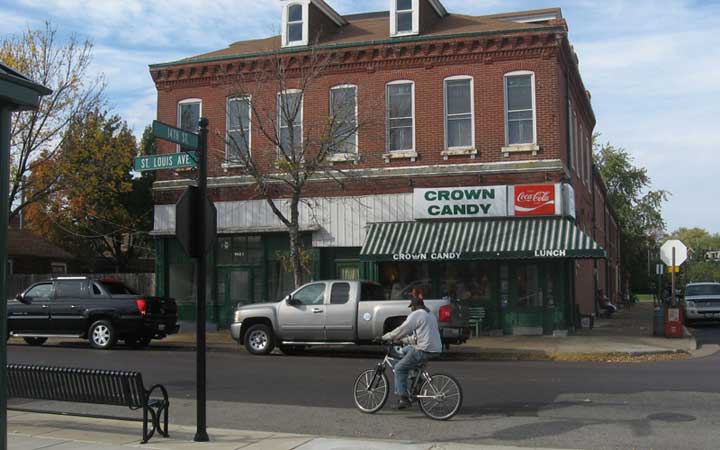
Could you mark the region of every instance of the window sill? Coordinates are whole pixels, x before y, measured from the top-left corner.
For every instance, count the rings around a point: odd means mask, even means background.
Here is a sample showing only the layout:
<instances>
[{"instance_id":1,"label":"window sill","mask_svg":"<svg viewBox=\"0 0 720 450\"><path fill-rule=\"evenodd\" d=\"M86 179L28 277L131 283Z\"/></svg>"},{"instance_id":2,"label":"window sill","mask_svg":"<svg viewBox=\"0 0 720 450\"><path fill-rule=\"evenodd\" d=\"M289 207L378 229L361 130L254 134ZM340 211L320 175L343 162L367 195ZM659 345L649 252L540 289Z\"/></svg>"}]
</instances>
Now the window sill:
<instances>
[{"instance_id":1,"label":"window sill","mask_svg":"<svg viewBox=\"0 0 720 450\"><path fill-rule=\"evenodd\" d=\"M536 144L516 144L502 147L501 151L505 157L509 157L511 153L532 153L533 156L537 156L538 152L540 151L540 147Z\"/></svg>"},{"instance_id":2,"label":"window sill","mask_svg":"<svg viewBox=\"0 0 720 450\"><path fill-rule=\"evenodd\" d=\"M473 147L468 147L464 148L453 148L447 149L442 151L441 154L444 160L448 160L450 156L469 156L473 159L475 159L478 153L477 149Z\"/></svg>"},{"instance_id":3,"label":"window sill","mask_svg":"<svg viewBox=\"0 0 720 450\"><path fill-rule=\"evenodd\" d=\"M244 165L237 163L226 162L221 164L222 169L226 171L230 169L241 169L245 167Z\"/></svg>"},{"instance_id":4,"label":"window sill","mask_svg":"<svg viewBox=\"0 0 720 450\"><path fill-rule=\"evenodd\" d=\"M344 162L351 162L357 164L360 160L360 156L355 153L334 153L326 156L326 161L331 163Z\"/></svg>"},{"instance_id":5,"label":"window sill","mask_svg":"<svg viewBox=\"0 0 720 450\"><path fill-rule=\"evenodd\" d=\"M385 162L385 163L389 163L391 159L409 159L413 162L417 161L418 155L417 151L412 150L403 150L399 151L392 151L384 153L382 156Z\"/></svg>"}]
</instances>

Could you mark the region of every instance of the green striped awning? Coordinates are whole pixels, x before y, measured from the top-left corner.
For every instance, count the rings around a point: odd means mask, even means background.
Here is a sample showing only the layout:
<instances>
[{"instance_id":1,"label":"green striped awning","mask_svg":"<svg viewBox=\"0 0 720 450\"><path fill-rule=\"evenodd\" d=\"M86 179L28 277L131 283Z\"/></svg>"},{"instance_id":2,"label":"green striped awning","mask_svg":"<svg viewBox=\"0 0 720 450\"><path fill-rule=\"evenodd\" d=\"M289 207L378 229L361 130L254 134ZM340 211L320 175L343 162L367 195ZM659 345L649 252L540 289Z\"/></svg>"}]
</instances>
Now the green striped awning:
<instances>
[{"instance_id":1,"label":"green striped awning","mask_svg":"<svg viewBox=\"0 0 720 450\"><path fill-rule=\"evenodd\" d=\"M421 222L376 223L370 225L365 242L360 254L361 259L373 261L429 261L533 258L606 258L606 251L569 219L555 217L551 218L512 219L473 221Z\"/></svg>"}]
</instances>

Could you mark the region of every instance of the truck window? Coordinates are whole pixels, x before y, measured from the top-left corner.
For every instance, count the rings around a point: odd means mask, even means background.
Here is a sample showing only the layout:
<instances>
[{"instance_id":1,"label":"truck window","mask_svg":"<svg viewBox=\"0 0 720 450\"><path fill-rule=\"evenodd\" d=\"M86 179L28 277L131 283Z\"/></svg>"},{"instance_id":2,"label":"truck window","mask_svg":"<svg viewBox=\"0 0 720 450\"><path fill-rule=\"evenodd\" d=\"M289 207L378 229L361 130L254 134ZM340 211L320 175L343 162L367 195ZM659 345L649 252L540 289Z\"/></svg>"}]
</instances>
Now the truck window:
<instances>
[{"instance_id":1,"label":"truck window","mask_svg":"<svg viewBox=\"0 0 720 450\"><path fill-rule=\"evenodd\" d=\"M31 298L38 299L48 299L52 292L52 283L44 283L40 284L34 286L25 293L26 296Z\"/></svg>"},{"instance_id":2,"label":"truck window","mask_svg":"<svg viewBox=\"0 0 720 450\"><path fill-rule=\"evenodd\" d=\"M80 280L70 280L66 281L55 281L55 296L59 298L72 298L85 297L88 295L87 290L87 285L86 281Z\"/></svg>"},{"instance_id":3,"label":"truck window","mask_svg":"<svg viewBox=\"0 0 720 450\"><path fill-rule=\"evenodd\" d=\"M380 285L372 283L362 283L361 288L361 296L360 301L382 301L386 300L384 290Z\"/></svg>"},{"instance_id":4,"label":"truck window","mask_svg":"<svg viewBox=\"0 0 720 450\"><path fill-rule=\"evenodd\" d=\"M112 295L138 295L133 290L122 283L123 282L115 281L101 280L99 282L105 291Z\"/></svg>"},{"instance_id":5,"label":"truck window","mask_svg":"<svg viewBox=\"0 0 720 450\"><path fill-rule=\"evenodd\" d=\"M340 304L345 304L349 301L350 283L334 283L332 287L330 303L339 305Z\"/></svg>"},{"instance_id":6,"label":"truck window","mask_svg":"<svg viewBox=\"0 0 720 450\"><path fill-rule=\"evenodd\" d=\"M293 299L302 304L307 305L322 305L324 302L325 287L326 287L324 283L315 283L317 284L312 284L305 287L300 290L293 295Z\"/></svg>"}]
</instances>

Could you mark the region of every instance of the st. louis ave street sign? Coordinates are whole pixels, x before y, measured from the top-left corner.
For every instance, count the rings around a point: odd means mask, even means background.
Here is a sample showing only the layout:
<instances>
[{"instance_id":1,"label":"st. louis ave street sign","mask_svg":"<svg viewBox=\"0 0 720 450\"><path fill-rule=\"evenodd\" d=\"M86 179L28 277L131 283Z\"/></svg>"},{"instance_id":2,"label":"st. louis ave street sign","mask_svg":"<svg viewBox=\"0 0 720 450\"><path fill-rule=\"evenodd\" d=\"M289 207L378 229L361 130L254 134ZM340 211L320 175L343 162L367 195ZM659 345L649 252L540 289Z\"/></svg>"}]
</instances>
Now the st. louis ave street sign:
<instances>
[{"instance_id":1,"label":"st. louis ave street sign","mask_svg":"<svg viewBox=\"0 0 720 450\"><path fill-rule=\"evenodd\" d=\"M181 152L179 153L152 155L139 157L134 159L134 170L138 172L189 167L194 167L197 163L198 157L196 152Z\"/></svg>"}]
</instances>

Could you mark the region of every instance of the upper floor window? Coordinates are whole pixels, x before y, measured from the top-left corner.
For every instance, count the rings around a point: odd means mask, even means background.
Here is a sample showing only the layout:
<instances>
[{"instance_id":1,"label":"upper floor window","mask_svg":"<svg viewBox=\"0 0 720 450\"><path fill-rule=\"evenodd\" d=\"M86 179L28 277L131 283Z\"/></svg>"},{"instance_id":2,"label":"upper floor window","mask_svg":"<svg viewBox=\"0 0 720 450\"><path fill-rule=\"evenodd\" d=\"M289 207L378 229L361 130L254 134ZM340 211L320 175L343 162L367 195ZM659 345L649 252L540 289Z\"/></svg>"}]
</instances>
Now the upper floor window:
<instances>
[{"instance_id":1,"label":"upper floor window","mask_svg":"<svg viewBox=\"0 0 720 450\"><path fill-rule=\"evenodd\" d=\"M230 162L235 161L241 161L250 155L251 143L251 133L250 116L251 98L247 96L241 96L239 97L232 97L227 99L226 116L226 125L227 129L226 144L226 160Z\"/></svg>"},{"instance_id":2,"label":"upper floor window","mask_svg":"<svg viewBox=\"0 0 720 450\"><path fill-rule=\"evenodd\" d=\"M519 72L513 72L505 75L506 130L506 140L508 145L536 144L535 119L535 98L534 75L532 72L521 71Z\"/></svg>"},{"instance_id":3,"label":"upper floor window","mask_svg":"<svg viewBox=\"0 0 720 450\"><path fill-rule=\"evenodd\" d=\"M199 133L199 123L202 112L202 101L199 99L187 99L180 101L178 104L177 117L177 126L182 129L195 133ZM177 147L177 151L192 151L193 149L184 148L179 145Z\"/></svg>"},{"instance_id":4,"label":"upper floor window","mask_svg":"<svg viewBox=\"0 0 720 450\"><path fill-rule=\"evenodd\" d=\"M287 36L287 42L291 43L303 41L303 10L302 5L295 4L288 7Z\"/></svg>"},{"instance_id":5,"label":"upper floor window","mask_svg":"<svg viewBox=\"0 0 720 450\"><path fill-rule=\"evenodd\" d=\"M301 91L297 90L286 90L278 95L278 119L280 151L283 152L285 157L291 159L303 151L301 148L303 141L303 95Z\"/></svg>"},{"instance_id":6,"label":"upper floor window","mask_svg":"<svg viewBox=\"0 0 720 450\"><path fill-rule=\"evenodd\" d=\"M397 81L387 85L387 147L389 151L401 151L406 150L411 151L415 149L414 123L414 83L410 81Z\"/></svg>"},{"instance_id":7,"label":"upper floor window","mask_svg":"<svg viewBox=\"0 0 720 450\"><path fill-rule=\"evenodd\" d=\"M469 148L474 147L474 122L473 117L474 113L473 96L473 79L469 77L453 77L445 80L445 112L446 148Z\"/></svg>"},{"instance_id":8,"label":"upper floor window","mask_svg":"<svg viewBox=\"0 0 720 450\"><path fill-rule=\"evenodd\" d=\"M357 153L358 149L358 130L357 107L357 87L353 85L343 85L334 87L330 91L330 117L332 137L332 142L333 152L338 153Z\"/></svg>"},{"instance_id":9,"label":"upper floor window","mask_svg":"<svg viewBox=\"0 0 720 450\"><path fill-rule=\"evenodd\" d=\"M391 35L393 36L414 34L418 34L419 22L419 13L418 15L419 4L419 0L391 0L391 17L390 21Z\"/></svg>"}]
</instances>

